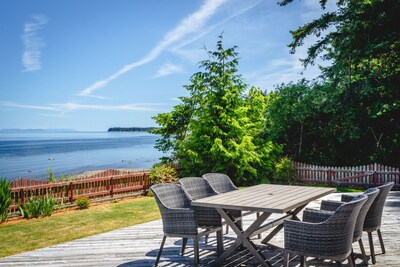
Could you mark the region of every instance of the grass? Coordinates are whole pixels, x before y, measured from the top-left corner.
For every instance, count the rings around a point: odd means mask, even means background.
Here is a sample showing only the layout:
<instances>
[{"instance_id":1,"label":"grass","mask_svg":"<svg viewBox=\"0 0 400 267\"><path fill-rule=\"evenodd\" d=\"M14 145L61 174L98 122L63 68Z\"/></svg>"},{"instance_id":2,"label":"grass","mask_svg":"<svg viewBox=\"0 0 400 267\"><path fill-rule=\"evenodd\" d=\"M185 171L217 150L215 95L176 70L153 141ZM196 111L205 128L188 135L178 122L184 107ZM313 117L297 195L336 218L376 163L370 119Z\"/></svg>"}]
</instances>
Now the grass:
<instances>
[{"instance_id":1,"label":"grass","mask_svg":"<svg viewBox=\"0 0 400 267\"><path fill-rule=\"evenodd\" d=\"M93 206L85 210L77 210L64 212L48 217L37 219L25 220L15 224L0 225L0 257L3 257L50 246L77 239L109 231L161 218L154 198L144 197L118 203L110 203L106 205Z\"/></svg>"}]
</instances>

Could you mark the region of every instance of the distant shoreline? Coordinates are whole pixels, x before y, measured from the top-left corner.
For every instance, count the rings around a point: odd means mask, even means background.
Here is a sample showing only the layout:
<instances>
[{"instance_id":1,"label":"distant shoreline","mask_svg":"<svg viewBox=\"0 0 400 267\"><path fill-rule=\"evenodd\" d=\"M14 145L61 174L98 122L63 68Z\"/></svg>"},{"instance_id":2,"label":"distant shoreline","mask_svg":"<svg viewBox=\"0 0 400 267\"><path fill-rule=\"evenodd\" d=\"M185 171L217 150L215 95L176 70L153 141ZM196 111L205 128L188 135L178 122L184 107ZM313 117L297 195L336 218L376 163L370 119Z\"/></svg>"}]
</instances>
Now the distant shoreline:
<instances>
[{"instance_id":1,"label":"distant shoreline","mask_svg":"<svg viewBox=\"0 0 400 267\"><path fill-rule=\"evenodd\" d=\"M148 132L152 130L157 129L157 127L112 127L108 129L108 132Z\"/></svg>"}]
</instances>

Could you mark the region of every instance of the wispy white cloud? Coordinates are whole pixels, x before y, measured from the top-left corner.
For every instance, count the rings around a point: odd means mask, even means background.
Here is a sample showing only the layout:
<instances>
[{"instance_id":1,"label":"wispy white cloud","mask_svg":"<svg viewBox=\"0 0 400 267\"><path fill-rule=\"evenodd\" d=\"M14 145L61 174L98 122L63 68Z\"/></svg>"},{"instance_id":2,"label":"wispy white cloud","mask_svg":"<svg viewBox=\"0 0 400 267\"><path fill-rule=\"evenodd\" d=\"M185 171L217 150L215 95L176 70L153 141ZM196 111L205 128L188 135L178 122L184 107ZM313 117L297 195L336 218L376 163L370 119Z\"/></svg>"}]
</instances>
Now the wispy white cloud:
<instances>
[{"instance_id":1,"label":"wispy white cloud","mask_svg":"<svg viewBox=\"0 0 400 267\"><path fill-rule=\"evenodd\" d=\"M199 10L191 14L179 23L174 29L167 33L161 41L145 56L141 59L125 66L105 79L96 82L79 93L78 96L89 96L97 90L106 86L110 82L116 79L130 70L148 63L154 60L170 45L182 39L187 34L197 31L203 27L208 19L215 13L216 13L219 7L228 0L206 0Z\"/></svg>"},{"instance_id":2,"label":"wispy white cloud","mask_svg":"<svg viewBox=\"0 0 400 267\"><path fill-rule=\"evenodd\" d=\"M11 102L5 102L1 103L2 106L9 107L25 109L43 110L52 111L65 111L61 108L53 105L32 105L22 104Z\"/></svg>"},{"instance_id":3,"label":"wispy white cloud","mask_svg":"<svg viewBox=\"0 0 400 267\"><path fill-rule=\"evenodd\" d=\"M159 68L155 77L156 78L157 78L173 74L181 73L185 71L184 70L181 66L169 63L165 63L160 69Z\"/></svg>"},{"instance_id":4,"label":"wispy white cloud","mask_svg":"<svg viewBox=\"0 0 400 267\"><path fill-rule=\"evenodd\" d=\"M25 23L23 32L22 37L23 46L22 63L24 67L24 71L35 71L41 69L41 51L45 44L42 39L38 35L38 31L49 21L45 15L32 15L32 21Z\"/></svg>"},{"instance_id":5,"label":"wispy white cloud","mask_svg":"<svg viewBox=\"0 0 400 267\"><path fill-rule=\"evenodd\" d=\"M137 103L114 105L93 105L70 102L57 104L39 105L33 105L23 104L11 102L4 102L0 104L1 105L6 107L10 107L24 109L42 110L60 112L60 114L46 114L46 116L63 116L66 112L82 110L88 110L111 111L165 111L159 106L165 105L160 103Z\"/></svg>"},{"instance_id":6,"label":"wispy white cloud","mask_svg":"<svg viewBox=\"0 0 400 267\"><path fill-rule=\"evenodd\" d=\"M184 49L184 48L197 41L211 32L216 29L233 19L252 9L262 3L262 0L258 0L253 2L250 1L243 6L234 10L234 12L222 20L199 31L199 34L192 36L188 39L183 41L171 48L171 51L182 56L187 59L193 62L198 62L204 53L198 49L195 50L191 49Z\"/></svg>"}]
</instances>

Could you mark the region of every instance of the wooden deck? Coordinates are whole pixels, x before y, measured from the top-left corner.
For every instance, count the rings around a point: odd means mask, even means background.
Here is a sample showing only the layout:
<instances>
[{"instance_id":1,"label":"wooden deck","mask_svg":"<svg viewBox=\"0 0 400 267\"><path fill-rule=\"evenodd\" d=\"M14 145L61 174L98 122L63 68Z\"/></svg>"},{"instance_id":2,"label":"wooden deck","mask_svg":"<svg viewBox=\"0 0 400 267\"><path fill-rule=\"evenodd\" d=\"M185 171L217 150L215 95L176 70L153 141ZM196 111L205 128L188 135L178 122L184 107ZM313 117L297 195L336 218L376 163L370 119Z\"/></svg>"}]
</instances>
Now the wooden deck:
<instances>
[{"instance_id":1,"label":"wooden deck","mask_svg":"<svg viewBox=\"0 0 400 267\"><path fill-rule=\"evenodd\" d=\"M162 237L162 224L160 219L151 222L117 230L45 248L0 259L0 266L110 266L127 267L152 266L156 257ZM400 192L390 192L384 211L381 229L386 248L386 254L382 255L380 251L378 238L374 234L374 240L376 244L377 260L376 266L400 266L400 218ZM191 266L193 262L192 242L188 242L187 251L184 257L179 255L181 240L177 238L167 238L162 257L159 266ZM282 256L283 232L281 231L271 242L268 246L260 244L260 248L274 266L282 266ZM208 266L216 257L216 241L213 235L208 244L204 244L204 240L200 240L200 257L202 266ZM240 251L225 261L223 266L254 266L251 255L246 251ZM309 266L336 266L334 263L308 260ZM227 246L234 238L232 229L229 234L224 236L224 241ZM290 266L299 266L299 258L293 258ZM333 194L324 198L338 199L340 194ZM309 207L318 207L319 201L310 202ZM245 227L251 221L251 217L245 217L244 222ZM368 254L368 241L365 235L363 239ZM366 266L359 259L356 266ZM360 248L355 244L354 251L358 252Z\"/></svg>"}]
</instances>

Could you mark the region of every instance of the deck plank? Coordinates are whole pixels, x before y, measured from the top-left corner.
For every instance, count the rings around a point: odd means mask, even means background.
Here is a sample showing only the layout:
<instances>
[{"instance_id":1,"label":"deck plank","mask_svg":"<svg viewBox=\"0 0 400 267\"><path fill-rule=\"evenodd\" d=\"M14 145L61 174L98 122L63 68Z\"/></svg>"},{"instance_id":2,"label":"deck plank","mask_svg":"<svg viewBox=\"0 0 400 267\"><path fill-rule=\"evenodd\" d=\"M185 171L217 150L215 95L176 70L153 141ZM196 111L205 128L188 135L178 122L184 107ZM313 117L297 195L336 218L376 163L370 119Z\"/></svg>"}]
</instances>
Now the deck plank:
<instances>
[{"instance_id":1,"label":"deck plank","mask_svg":"<svg viewBox=\"0 0 400 267\"><path fill-rule=\"evenodd\" d=\"M121 229L49 247L7 257L0 258L0 266L88 266L148 267L153 265L162 239L162 224L161 220L154 221ZM384 209L381 229L386 248L386 255L380 255L380 251L378 238L374 234L375 249L378 254L376 266L400 266L400 258L398 254L400 250L400 240L399 236L400 228L400 192L390 192ZM189 240L185 257L179 256L181 242L180 238L167 238L159 266L179 267L184 266L191 266L193 262L193 251L192 242ZM271 242L268 246L259 244L267 258L271 260L274 266L282 266L283 231L281 231ZM204 244L204 238L200 239L200 257L202 266L208 266L216 257L216 243L215 236L211 236L208 244ZM223 266L254 266L252 258L248 251L241 251L226 260ZM231 229L229 234L224 236L224 241L226 245L234 241L233 231ZM337 266L334 264L309 261L309 266ZM255 214L244 217L244 225L248 226L254 218ZM363 235L363 240L368 255L369 251L367 236ZM308 207L319 207L320 200L316 200L309 204ZM289 266L299 266L299 258L294 258ZM340 199L340 194L332 194L323 198ZM356 243L354 248L355 252L360 251ZM360 261L357 261L357 266L363 266ZM258 245L260 240L256 239Z\"/></svg>"}]
</instances>

